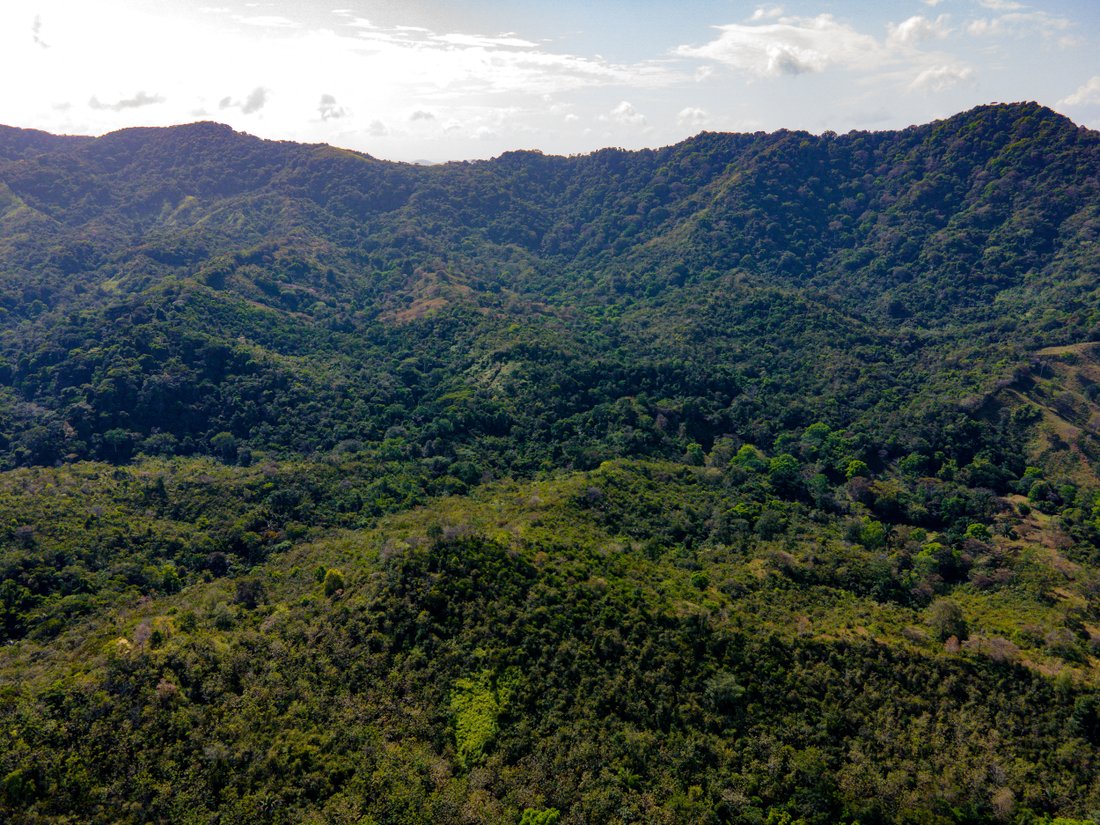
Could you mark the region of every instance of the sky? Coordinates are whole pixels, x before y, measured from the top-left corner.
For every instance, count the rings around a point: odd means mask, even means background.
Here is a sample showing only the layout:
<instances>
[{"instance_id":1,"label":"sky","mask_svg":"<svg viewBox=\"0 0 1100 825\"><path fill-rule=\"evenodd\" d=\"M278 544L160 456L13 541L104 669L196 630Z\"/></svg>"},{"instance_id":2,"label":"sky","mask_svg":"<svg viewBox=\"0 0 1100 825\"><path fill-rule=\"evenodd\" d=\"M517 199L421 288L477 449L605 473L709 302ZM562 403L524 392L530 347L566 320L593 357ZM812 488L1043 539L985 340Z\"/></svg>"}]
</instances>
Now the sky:
<instances>
[{"instance_id":1,"label":"sky","mask_svg":"<svg viewBox=\"0 0 1100 825\"><path fill-rule=\"evenodd\" d=\"M473 0L463 3L434 0L94 0L0 0L0 70L7 79L0 100L0 124L71 134L101 134L123 128L214 120L263 138L328 143L392 160L429 161L486 158L517 148L572 155L608 146L635 148L665 146L703 131L896 129L941 118L985 103L1036 100L1084 125L1100 129L1100 0L794 0L775 5L735 0Z\"/></svg>"}]
</instances>

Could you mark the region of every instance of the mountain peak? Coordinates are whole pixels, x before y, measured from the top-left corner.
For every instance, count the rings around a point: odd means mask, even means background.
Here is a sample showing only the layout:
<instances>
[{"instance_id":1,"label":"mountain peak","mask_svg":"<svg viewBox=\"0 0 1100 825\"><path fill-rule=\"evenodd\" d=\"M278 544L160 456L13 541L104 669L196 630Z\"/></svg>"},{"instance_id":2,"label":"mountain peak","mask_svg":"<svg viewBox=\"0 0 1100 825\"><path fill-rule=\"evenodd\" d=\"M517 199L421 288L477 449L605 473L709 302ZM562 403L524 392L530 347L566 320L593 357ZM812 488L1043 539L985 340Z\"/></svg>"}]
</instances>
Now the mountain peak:
<instances>
[{"instance_id":1,"label":"mountain peak","mask_svg":"<svg viewBox=\"0 0 1100 825\"><path fill-rule=\"evenodd\" d=\"M236 131L226 124L212 121L200 121L192 123L162 127L130 127L105 134L97 140L105 144L115 144L119 143L132 144L154 141L160 142L169 141L178 141L189 142L194 140L215 141L249 140L256 141L261 140L247 133Z\"/></svg>"},{"instance_id":2,"label":"mountain peak","mask_svg":"<svg viewBox=\"0 0 1100 825\"><path fill-rule=\"evenodd\" d=\"M1002 125L1027 122L1033 123L1046 122L1057 127L1076 130L1078 126L1069 118L1044 105L1034 101L983 104L947 118L936 123L966 123L985 120Z\"/></svg>"}]
</instances>

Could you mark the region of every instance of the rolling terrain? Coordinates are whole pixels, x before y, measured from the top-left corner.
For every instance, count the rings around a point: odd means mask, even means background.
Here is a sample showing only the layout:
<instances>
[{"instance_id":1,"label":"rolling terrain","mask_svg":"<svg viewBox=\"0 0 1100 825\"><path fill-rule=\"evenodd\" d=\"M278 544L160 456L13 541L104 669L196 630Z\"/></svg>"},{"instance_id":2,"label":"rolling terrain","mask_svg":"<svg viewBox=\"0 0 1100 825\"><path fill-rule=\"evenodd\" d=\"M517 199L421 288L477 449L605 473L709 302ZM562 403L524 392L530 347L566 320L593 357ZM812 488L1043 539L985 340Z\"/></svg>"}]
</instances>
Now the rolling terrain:
<instances>
[{"instance_id":1,"label":"rolling terrain","mask_svg":"<svg viewBox=\"0 0 1100 825\"><path fill-rule=\"evenodd\" d=\"M84 138L0 127L0 813L11 822L403 822L1075 823L1100 816L1100 135L1035 104L992 105L900 132L703 134L669 148L565 158L515 151L490 161L412 167L326 146L263 141L210 122Z\"/></svg>"}]
</instances>

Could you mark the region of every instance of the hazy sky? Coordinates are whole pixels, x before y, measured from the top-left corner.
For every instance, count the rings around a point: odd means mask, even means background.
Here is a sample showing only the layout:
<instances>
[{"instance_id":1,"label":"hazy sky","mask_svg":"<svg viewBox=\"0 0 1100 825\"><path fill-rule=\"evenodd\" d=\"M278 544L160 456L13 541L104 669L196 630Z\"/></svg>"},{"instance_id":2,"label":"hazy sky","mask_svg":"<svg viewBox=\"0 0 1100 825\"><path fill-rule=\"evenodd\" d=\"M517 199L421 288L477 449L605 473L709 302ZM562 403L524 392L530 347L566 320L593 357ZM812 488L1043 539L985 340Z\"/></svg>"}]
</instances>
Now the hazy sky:
<instances>
[{"instance_id":1,"label":"hazy sky","mask_svg":"<svg viewBox=\"0 0 1100 825\"><path fill-rule=\"evenodd\" d=\"M517 147L572 154L606 146L664 146L701 131L887 129L921 123L991 101L1038 100L1091 127L1100 127L1100 0L797 0L772 6L734 0L634 0L478 0L463 3L432 0L274 0L270 2L154 0L0 0L0 65L6 82L0 97L0 123L66 133L98 134L124 127L216 120L262 137L331 143L402 161L489 157Z\"/></svg>"}]
</instances>

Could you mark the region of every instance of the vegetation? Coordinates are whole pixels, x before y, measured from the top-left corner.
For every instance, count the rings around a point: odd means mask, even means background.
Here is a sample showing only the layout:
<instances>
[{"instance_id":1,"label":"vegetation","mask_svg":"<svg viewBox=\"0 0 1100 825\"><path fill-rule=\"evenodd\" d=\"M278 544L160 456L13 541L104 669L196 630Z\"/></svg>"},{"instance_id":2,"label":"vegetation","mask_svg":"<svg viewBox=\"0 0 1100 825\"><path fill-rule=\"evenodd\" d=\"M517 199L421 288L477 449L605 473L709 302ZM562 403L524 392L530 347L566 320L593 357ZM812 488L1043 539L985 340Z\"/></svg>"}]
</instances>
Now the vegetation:
<instances>
[{"instance_id":1,"label":"vegetation","mask_svg":"<svg viewBox=\"0 0 1100 825\"><path fill-rule=\"evenodd\" d=\"M1099 136L1033 104L988 107L898 133L703 135L664 150L558 158L520 151L486 162L413 168L327 147L264 142L209 123L71 139L0 127L0 816L13 822L424 822L1051 823L1100 819L1100 296L1096 293Z\"/></svg>"}]
</instances>

